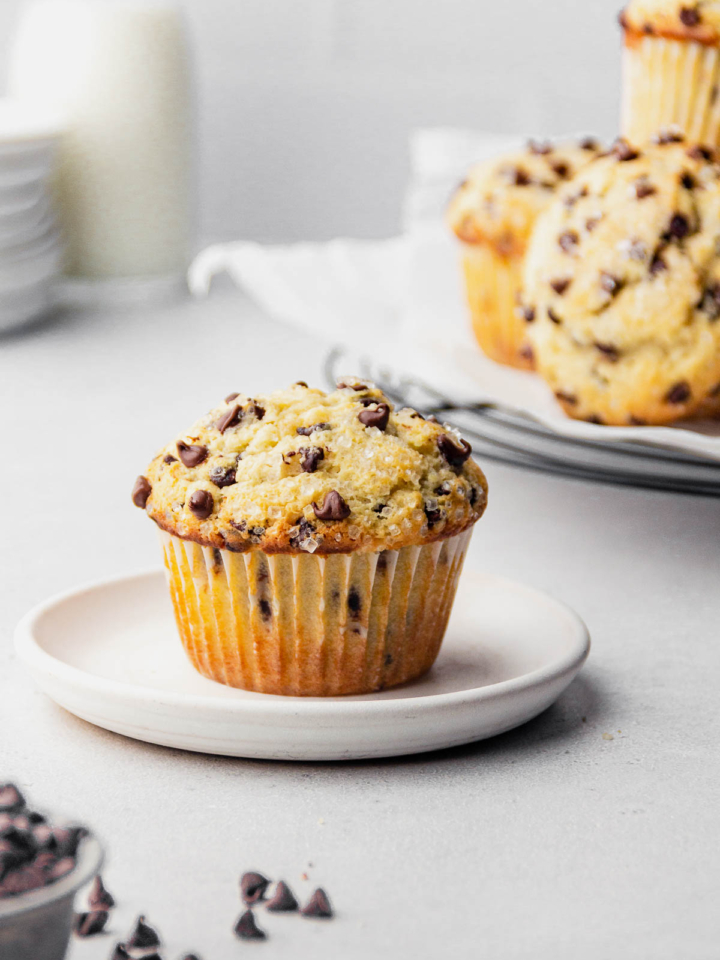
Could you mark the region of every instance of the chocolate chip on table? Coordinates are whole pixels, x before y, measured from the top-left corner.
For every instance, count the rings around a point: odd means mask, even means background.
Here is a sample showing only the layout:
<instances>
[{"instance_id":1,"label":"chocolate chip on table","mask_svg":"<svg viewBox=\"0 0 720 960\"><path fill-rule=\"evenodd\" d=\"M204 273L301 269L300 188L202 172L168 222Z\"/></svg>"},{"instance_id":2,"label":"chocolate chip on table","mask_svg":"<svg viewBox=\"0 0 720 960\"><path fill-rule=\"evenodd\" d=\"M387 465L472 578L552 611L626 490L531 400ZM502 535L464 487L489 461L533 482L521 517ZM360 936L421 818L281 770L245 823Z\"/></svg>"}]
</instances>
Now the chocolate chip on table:
<instances>
[{"instance_id":1,"label":"chocolate chip on table","mask_svg":"<svg viewBox=\"0 0 720 960\"><path fill-rule=\"evenodd\" d=\"M236 392L234 392L225 397L225 401L226 403L230 403L236 399L240 396L240 394Z\"/></svg>"},{"instance_id":2,"label":"chocolate chip on table","mask_svg":"<svg viewBox=\"0 0 720 960\"><path fill-rule=\"evenodd\" d=\"M152 491L152 487L146 477L141 475L136 478L131 494L133 504L139 508L144 509Z\"/></svg>"},{"instance_id":3,"label":"chocolate chip on table","mask_svg":"<svg viewBox=\"0 0 720 960\"><path fill-rule=\"evenodd\" d=\"M303 472L308 473L314 473L317 469L320 462L324 459L325 453L324 448L311 447L313 448L300 448L299 452L301 455L301 467Z\"/></svg>"},{"instance_id":4,"label":"chocolate chip on table","mask_svg":"<svg viewBox=\"0 0 720 960\"><path fill-rule=\"evenodd\" d=\"M301 914L306 917L327 919L333 917L333 911L328 896L322 888L317 888L305 906L301 909Z\"/></svg>"},{"instance_id":5,"label":"chocolate chip on table","mask_svg":"<svg viewBox=\"0 0 720 960\"><path fill-rule=\"evenodd\" d=\"M699 11L696 7L681 7L679 14L679 19L686 27L694 27L699 25L701 21L701 15Z\"/></svg>"},{"instance_id":6,"label":"chocolate chip on table","mask_svg":"<svg viewBox=\"0 0 720 960\"><path fill-rule=\"evenodd\" d=\"M238 424L242 417L240 405L234 404L216 421L215 426L222 435L229 428Z\"/></svg>"},{"instance_id":7,"label":"chocolate chip on table","mask_svg":"<svg viewBox=\"0 0 720 960\"><path fill-rule=\"evenodd\" d=\"M103 932L110 914L104 910L95 910L93 911L75 914L73 921L73 929L76 935L83 938L92 936Z\"/></svg>"},{"instance_id":8,"label":"chocolate chip on table","mask_svg":"<svg viewBox=\"0 0 720 960\"><path fill-rule=\"evenodd\" d=\"M457 442L450 436L444 433L439 435L436 442L439 450L444 459L452 466L459 467L463 465L468 459L472 452L471 445L466 441L462 439Z\"/></svg>"},{"instance_id":9,"label":"chocolate chip on table","mask_svg":"<svg viewBox=\"0 0 720 960\"><path fill-rule=\"evenodd\" d=\"M620 162L627 162L638 158L641 154L623 138L618 138L614 143L609 153L616 158Z\"/></svg>"},{"instance_id":10,"label":"chocolate chip on table","mask_svg":"<svg viewBox=\"0 0 720 960\"><path fill-rule=\"evenodd\" d=\"M549 306L547 309L547 315L552 323L558 326L562 324L562 320L556 312Z\"/></svg>"},{"instance_id":11,"label":"chocolate chip on table","mask_svg":"<svg viewBox=\"0 0 720 960\"><path fill-rule=\"evenodd\" d=\"M562 278L557 278L549 281L550 287L559 295L563 295L567 290L571 283L571 278L564 277Z\"/></svg>"},{"instance_id":12,"label":"chocolate chip on table","mask_svg":"<svg viewBox=\"0 0 720 960\"><path fill-rule=\"evenodd\" d=\"M676 405L682 404L689 400L691 396L691 390L687 381L680 381L672 386L667 392L664 398L665 403Z\"/></svg>"},{"instance_id":13,"label":"chocolate chip on table","mask_svg":"<svg viewBox=\"0 0 720 960\"><path fill-rule=\"evenodd\" d=\"M25 799L17 787L14 784L8 783L0 786L0 812L17 813L21 811L25 806Z\"/></svg>"},{"instance_id":14,"label":"chocolate chip on table","mask_svg":"<svg viewBox=\"0 0 720 960\"><path fill-rule=\"evenodd\" d=\"M565 254L573 254L575 251L579 243L579 237L577 233L571 229L562 233L558 238L558 244Z\"/></svg>"},{"instance_id":15,"label":"chocolate chip on table","mask_svg":"<svg viewBox=\"0 0 720 960\"><path fill-rule=\"evenodd\" d=\"M720 283L713 283L705 289L700 305L700 309L706 314L712 322L720 318Z\"/></svg>"},{"instance_id":16,"label":"chocolate chip on table","mask_svg":"<svg viewBox=\"0 0 720 960\"><path fill-rule=\"evenodd\" d=\"M341 521L347 519L350 515L351 511L345 500L337 491L331 490L325 495L322 506L318 506L316 502L313 501L312 505L315 515L319 520L328 521Z\"/></svg>"},{"instance_id":17,"label":"chocolate chip on table","mask_svg":"<svg viewBox=\"0 0 720 960\"><path fill-rule=\"evenodd\" d=\"M298 902L288 885L282 880L277 883L273 896L267 903L266 907L268 911L275 912L292 912L297 910L299 906Z\"/></svg>"},{"instance_id":18,"label":"chocolate chip on table","mask_svg":"<svg viewBox=\"0 0 720 960\"><path fill-rule=\"evenodd\" d=\"M218 487L222 488L236 484L236 469L232 467L226 467L217 465L211 468L209 472L209 480Z\"/></svg>"},{"instance_id":19,"label":"chocolate chip on table","mask_svg":"<svg viewBox=\"0 0 720 960\"><path fill-rule=\"evenodd\" d=\"M144 914L138 917L133 932L125 945L127 949L131 951L157 947L161 945L161 940L156 930L147 923Z\"/></svg>"},{"instance_id":20,"label":"chocolate chip on table","mask_svg":"<svg viewBox=\"0 0 720 960\"><path fill-rule=\"evenodd\" d=\"M695 144L686 151L688 157L694 160L712 162L715 160L715 151L710 147L699 144Z\"/></svg>"},{"instance_id":21,"label":"chocolate chip on table","mask_svg":"<svg viewBox=\"0 0 720 960\"><path fill-rule=\"evenodd\" d=\"M177 446L178 454L181 461L187 468L192 468L204 462L208 455L208 451L206 446L197 444L187 444L183 441L178 441Z\"/></svg>"},{"instance_id":22,"label":"chocolate chip on table","mask_svg":"<svg viewBox=\"0 0 720 960\"><path fill-rule=\"evenodd\" d=\"M553 152L553 144L549 141L536 141L531 138L528 142L528 149L530 153L538 155L547 155Z\"/></svg>"},{"instance_id":23,"label":"chocolate chip on table","mask_svg":"<svg viewBox=\"0 0 720 960\"><path fill-rule=\"evenodd\" d=\"M371 427L375 427L382 431L386 429L389 421L390 411L389 405L385 403L378 403L376 409L365 408L358 415L358 419L364 426Z\"/></svg>"},{"instance_id":24,"label":"chocolate chip on table","mask_svg":"<svg viewBox=\"0 0 720 960\"><path fill-rule=\"evenodd\" d=\"M330 424L321 422L307 427L299 427L295 430L297 434L303 436L310 436L313 432L320 431L325 431L331 429Z\"/></svg>"},{"instance_id":25,"label":"chocolate chip on table","mask_svg":"<svg viewBox=\"0 0 720 960\"><path fill-rule=\"evenodd\" d=\"M115 901L113 897L105 887L101 876L97 875L94 880L88 896L88 904L92 911L103 910L109 910L115 906Z\"/></svg>"},{"instance_id":26,"label":"chocolate chip on table","mask_svg":"<svg viewBox=\"0 0 720 960\"><path fill-rule=\"evenodd\" d=\"M673 238L681 240L688 236L690 232L690 223L688 219L684 214L676 213L671 219L668 229L668 235Z\"/></svg>"},{"instance_id":27,"label":"chocolate chip on table","mask_svg":"<svg viewBox=\"0 0 720 960\"><path fill-rule=\"evenodd\" d=\"M242 874L240 881L240 892L242 900L248 905L253 904L263 899L266 891L270 883L269 879L257 872L250 871Z\"/></svg>"},{"instance_id":28,"label":"chocolate chip on table","mask_svg":"<svg viewBox=\"0 0 720 960\"><path fill-rule=\"evenodd\" d=\"M268 938L266 932L259 928L257 924L252 910L248 908L240 917L235 925L234 930L237 937L243 940L264 940Z\"/></svg>"},{"instance_id":29,"label":"chocolate chip on table","mask_svg":"<svg viewBox=\"0 0 720 960\"><path fill-rule=\"evenodd\" d=\"M214 507L214 500L211 494L207 490L198 489L193 492L188 501L188 505L190 510L198 519L202 520L206 519L212 514Z\"/></svg>"},{"instance_id":30,"label":"chocolate chip on table","mask_svg":"<svg viewBox=\"0 0 720 960\"><path fill-rule=\"evenodd\" d=\"M620 358L620 351L614 345L601 342L595 341L594 345L598 351L602 353L610 362L617 362Z\"/></svg>"},{"instance_id":31,"label":"chocolate chip on table","mask_svg":"<svg viewBox=\"0 0 720 960\"><path fill-rule=\"evenodd\" d=\"M600 275L600 286L604 291L614 297L619 293L622 286L622 282L619 278L608 272L602 271Z\"/></svg>"}]
</instances>

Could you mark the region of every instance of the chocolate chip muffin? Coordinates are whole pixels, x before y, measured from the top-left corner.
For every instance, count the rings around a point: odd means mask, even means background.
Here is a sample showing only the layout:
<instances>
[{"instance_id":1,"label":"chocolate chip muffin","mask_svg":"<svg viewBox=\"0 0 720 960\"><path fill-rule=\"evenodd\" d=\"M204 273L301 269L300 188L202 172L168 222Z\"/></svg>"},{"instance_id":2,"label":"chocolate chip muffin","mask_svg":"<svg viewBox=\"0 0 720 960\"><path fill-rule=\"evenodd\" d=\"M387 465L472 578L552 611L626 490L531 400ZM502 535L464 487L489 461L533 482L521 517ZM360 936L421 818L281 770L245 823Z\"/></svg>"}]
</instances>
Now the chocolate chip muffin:
<instances>
[{"instance_id":1,"label":"chocolate chip muffin","mask_svg":"<svg viewBox=\"0 0 720 960\"><path fill-rule=\"evenodd\" d=\"M622 133L632 142L643 143L660 130L676 128L693 141L716 145L720 144L720 101L718 97L720 86L720 4L714 0L632 0L620 16L624 37Z\"/></svg>"},{"instance_id":2,"label":"chocolate chip muffin","mask_svg":"<svg viewBox=\"0 0 720 960\"><path fill-rule=\"evenodd\" d=\"M594 138L587 138L577 143L552 144L531 141L526 150L504 156L477 165L458 189L451 202L448 213L448 224L460 240L467 295L474 332L483 351L495 361L521 368L532 368L532 358L519 305L523 263L528 243L538 215L545 209L559 186L567 181L599 152L600 146Z\"/></svg>"},{"instance_id":3,"label":"chocolate chip muffin","mask_svg":"<svg viewBox=\"0 0 720 960\"><path fill-rule=\"evenodd\" d=\"M234 393L161 451L132 490L134 504L145 509L161 530L177 624L191 663L208 678L237 687L275 694L320 696L369 692L406 681L427 671L437 657L473 525L485 510L487 489L484 475L470 457L471 447L453 431L409 409L397 410L373 384L350 379L329 395L299 382L287 390L253 398Z\"/></svg>"},{"instance_id":4,"label":"chocolate chip muffin","mask_svg":"<svg viewBox=\"0 0 720 960\"><path fill-rule=\"evenodd\" d=\"M720 407L720 170L710 149L686 144L673 137L641 151L620 140L609 154L591 164L560 192L553 204L540 218L528 252L525 289L528 327L541 375L548 381L565 411L572 417L607 424L666 424L683 417L716 412Z\"/></svg>"}]
</instances>

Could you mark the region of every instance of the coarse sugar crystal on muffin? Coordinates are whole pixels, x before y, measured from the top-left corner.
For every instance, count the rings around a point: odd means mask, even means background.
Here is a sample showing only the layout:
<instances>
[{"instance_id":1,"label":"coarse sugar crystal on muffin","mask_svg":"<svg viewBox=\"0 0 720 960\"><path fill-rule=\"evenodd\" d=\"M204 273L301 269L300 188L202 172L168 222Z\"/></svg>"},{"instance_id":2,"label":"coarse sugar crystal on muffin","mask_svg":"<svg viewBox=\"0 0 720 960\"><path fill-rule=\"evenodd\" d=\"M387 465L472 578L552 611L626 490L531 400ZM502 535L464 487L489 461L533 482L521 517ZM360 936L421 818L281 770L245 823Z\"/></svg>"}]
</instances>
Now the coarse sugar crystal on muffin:
<instances>
[{"instance_id":1,"label":"coarse sugar crystal on muffin","mask_svg":"<svg viewBox=\"0 0 720 960\"><path fill-rule=\"evenodd\" d=\"M692 141L720 145L720 4L717 0L631 0L620 16L624 42L623 67L622 134L632 142L642 144L660 130L677 128Z\"/></svg>"},{"instance_id":2,"label":"coarse sugar crystal on muffin","mask_svg":"<svg viewBox=\"0 0 720 960\"><path fill-rule=\"evenodd\" d=\"M620 140L608 155L595 161L564 189L538 222L526 263L526 306L532 321L528 326L539 369L569 416L607 424L665 424L683 417L715 413L720 407L720 171L712 150L670 137L640 149Z\"/></svg>"},{"instance_id":3,"label":"coarse sugar crystal on muffin","mask_svg":"<svg viewBox=\"0 0 720 960\"><path fill-rule=\"evenodd\" d=\"M551 201L556 190L600 152L602 145L593 137L587 137L576 142L552 143L548 141L531 141L525 150L513 152L476 165L456 191L448 210L448 223L461 242L462 260L473 330L485 354L498 362L522 368L532 368L532 360L519 303L524 257L536 219Z\"/></svg>"},{"instance_id":4,"label":"coarse sugar crystal on muffin","mask_svg":"<svg viewBox=\"0 0 720 960\"><path fill-rule=\"evenodd\" d=\"M134 488L133 498L165 533L164 544L178 626L191 660L204 674L231 685L277 693L314 694L361 692L401 682L428 669L437 654L472 526L486 509L487 487L483 473L470 457L470 447L456 432L409 409L396 410L379 389L364 381L348 379L329 395L299 383L284 391L250 397L234 393L159 452Z\"/></svg>"}]
</instances>

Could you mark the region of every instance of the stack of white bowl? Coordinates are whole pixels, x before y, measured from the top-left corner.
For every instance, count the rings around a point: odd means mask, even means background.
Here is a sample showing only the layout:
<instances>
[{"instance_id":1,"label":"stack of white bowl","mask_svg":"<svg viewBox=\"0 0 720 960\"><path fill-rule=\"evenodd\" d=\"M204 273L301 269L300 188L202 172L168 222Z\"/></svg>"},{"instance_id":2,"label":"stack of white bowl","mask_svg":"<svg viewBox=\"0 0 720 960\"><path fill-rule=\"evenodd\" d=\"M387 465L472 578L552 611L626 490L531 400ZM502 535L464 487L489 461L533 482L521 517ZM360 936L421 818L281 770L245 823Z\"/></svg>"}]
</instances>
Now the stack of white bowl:
<instances>
[{"instance_id":1,"label":"stack of white bowl","mask_svg":"<svg viewBox=\"0 0 720 960\"><path fill-rule=\"evenodd\" d=\"M53 212L50 187L60 134L60 126L50 118L24 104L9 100L0 100L0 332L39 317L50 310L55 300L56 283L61 269L62 255L61 240Z\"/></svg>"}]
</instances>

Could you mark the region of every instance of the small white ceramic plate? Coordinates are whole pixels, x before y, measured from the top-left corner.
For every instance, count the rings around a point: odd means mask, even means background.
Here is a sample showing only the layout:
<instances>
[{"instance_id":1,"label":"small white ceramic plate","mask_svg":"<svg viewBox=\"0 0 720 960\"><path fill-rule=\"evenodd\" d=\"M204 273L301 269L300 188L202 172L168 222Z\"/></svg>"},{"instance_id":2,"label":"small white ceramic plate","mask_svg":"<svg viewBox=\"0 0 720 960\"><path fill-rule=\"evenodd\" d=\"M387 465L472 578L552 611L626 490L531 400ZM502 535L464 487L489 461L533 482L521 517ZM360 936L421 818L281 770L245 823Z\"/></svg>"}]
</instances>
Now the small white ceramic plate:
<instances>
[{"instance_id":1,"label":"small white ceramic plate","mask_svg":"<svg viewBox=\"0 0 720 960\"><path fill-rule=\"evenodd\" d=\"M558 601L534 589L505 579L465 572L440 656L432 671L419 681L372 695L338 698L287 698L235 690L200 677L186 660L176 633L163 572L150 572L97 583L50 599L26 615L16 629L16 651L44 692L72 713L96 725L140 740L194 751L234 756L288 760L346 760L411 754L460 745L505 732L533 718L550 706L576 675L589 652L589 635L578 616Z\"/></svg>"}]
</instances>

